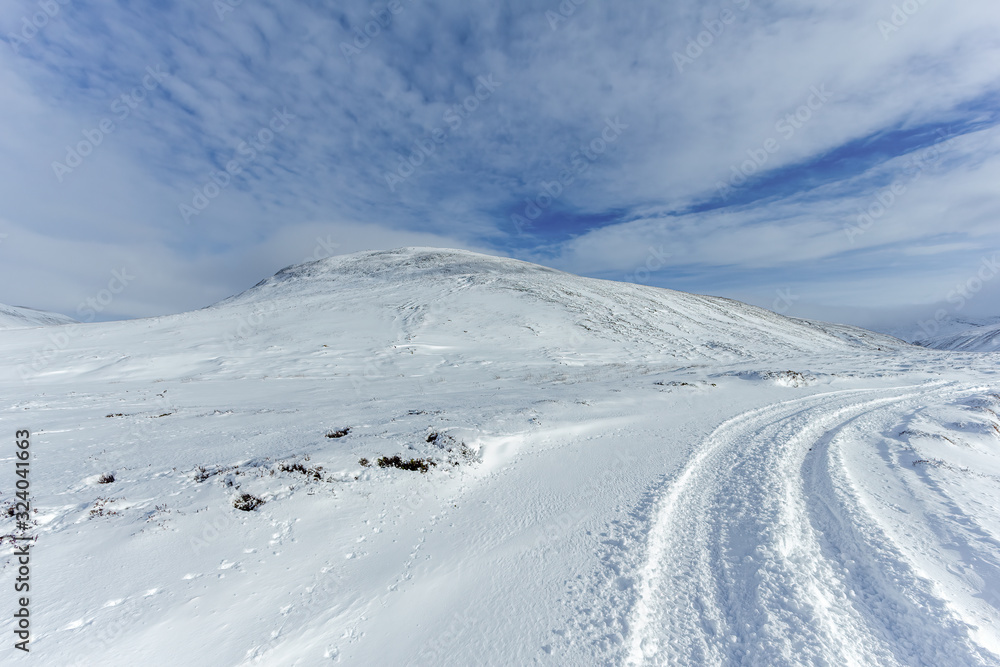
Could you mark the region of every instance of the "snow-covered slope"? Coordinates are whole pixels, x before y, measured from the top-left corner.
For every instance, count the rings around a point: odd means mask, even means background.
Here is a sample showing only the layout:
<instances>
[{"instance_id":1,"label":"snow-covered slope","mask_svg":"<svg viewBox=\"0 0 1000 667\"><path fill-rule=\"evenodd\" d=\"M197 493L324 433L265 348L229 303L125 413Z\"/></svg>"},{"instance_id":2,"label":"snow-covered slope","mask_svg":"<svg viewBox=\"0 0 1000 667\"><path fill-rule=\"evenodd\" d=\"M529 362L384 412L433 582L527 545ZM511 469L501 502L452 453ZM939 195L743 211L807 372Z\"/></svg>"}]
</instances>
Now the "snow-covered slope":
<instances>
[{"instance_id":1,"label":"snow-covered slope","mask_svg":"<svg viewBox=\"0 0 1000 667\"><path fill-rule=\"evenodd\" d=\"M0 422L7 431L31 430L32 654L3 649L2 664L106 665L661 665L1000 665L1000 379L994 356L930 350L854 328L791 319L729 300L576 277L516 261L456 251L415 248L340 257L290 268L221 304L192 313L134 321L0 331ZM0 484L0 531L6 549L18 529L13 485ZM18 573L8 550L0 560L0 589L11 591ZM0 633L12 637L13 616L0 615ZM0 475L13 480L15 460L8 454Z\"/></svg>"},{"instance_id":2,"label":"snow-covered slope","mask_svg":"<svg viewBox=\"0 0 1000 667\"><path fill-rule=\"evenodd\" d=\"M629 284L583 278L528 263L463 251L408 247L397 251L358 253L290 267L241 294L208 308L186 314L112 324L122 343L113 350L95 341L104 337L104 325L75 327L70 334L81 345L96 344L81 366L64 357L57 372L134 378L231 377L260 374L262 354L275 363L280 359L283 374L310 377L434 372L438 369L459 370L486 364L508 364L516 352L518 367L560 368L589 362L685 364L779 359L801 354L857 355L908 347L898 339L852 327L789 318L735 301ZM35 358L7 366L24 378L53 371L50 365Z\"/></svg>"},{"instance_id":3,"label":"snow-covered slope","mask_svg":"<svg viewBox=\"0 0 1000 667\"><path fill-rule=\"evenodd\" d=\"M428 345L457 353L466 348L482 349L483 344L510 346L531 357L565 361L615 350L628 357L688 360L730 360L822 351L831 352L898 348L903 341L857 328L787 318L766 310L724 298L698 296L664 289L583 278L524 262L469 252L426 248L409 248L392 251L360 253L287 268L244 293L219 304L220 309L248 307L286 311L293 308L309 309L311 318L350 310L358 318L392 315L397 337L416 351Z\"/></svg>"},{"instance_id":4,"label":"snow-covered slope","mask_svg":"<svg viewBox=\"0 0 1000 667\"><path fill-rule=\"evenodd\" d=\"M969 352L1000 352L1000 323L995 323L970 327L918 341L921 345L931 348L945 350L957 350Z\"/></svg>"},{"instance_id":5,"label":"snow-covered slope","mask_svg":"<svg viewBox=\"0 0 1000 667\"><path fill-rule=\"evenodd\" d=\"M23 328L68 324L77 321L65 315L22 307L11 306L0 304L0 329Z\"/></svg>"}]
</instances>

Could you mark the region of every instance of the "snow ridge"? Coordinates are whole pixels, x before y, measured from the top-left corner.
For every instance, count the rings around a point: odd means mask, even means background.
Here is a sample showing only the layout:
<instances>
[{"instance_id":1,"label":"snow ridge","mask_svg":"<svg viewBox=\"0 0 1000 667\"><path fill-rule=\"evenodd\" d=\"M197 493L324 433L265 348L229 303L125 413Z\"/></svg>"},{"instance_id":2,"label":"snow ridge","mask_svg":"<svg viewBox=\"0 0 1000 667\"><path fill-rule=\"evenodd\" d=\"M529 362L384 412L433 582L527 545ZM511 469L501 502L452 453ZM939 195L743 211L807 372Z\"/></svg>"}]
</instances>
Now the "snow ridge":
<instances>
[{"instance_id":1,"label":"snow ridge","mask_svg":"<svg viewBox=\"0 0 1000 667\"><path fill-rule=\"evenodd\" d=\"M995 324L973 327L957 333L948 333L920 341L919 344L933 349L962 351L967 352L1000 352L1000 322Z\"/></svg>"},{"instance_id":2,"label":"snow ridge","mask_svg":"<svg viewBox=\"0 0 1000 667\"><path fill-rule=\"evenodd\" d=\"M23 307L0 304L0 329L9 329L59 325L75 323L74 319L58 313L49 312Z\"/></svg>"}]
</instances>

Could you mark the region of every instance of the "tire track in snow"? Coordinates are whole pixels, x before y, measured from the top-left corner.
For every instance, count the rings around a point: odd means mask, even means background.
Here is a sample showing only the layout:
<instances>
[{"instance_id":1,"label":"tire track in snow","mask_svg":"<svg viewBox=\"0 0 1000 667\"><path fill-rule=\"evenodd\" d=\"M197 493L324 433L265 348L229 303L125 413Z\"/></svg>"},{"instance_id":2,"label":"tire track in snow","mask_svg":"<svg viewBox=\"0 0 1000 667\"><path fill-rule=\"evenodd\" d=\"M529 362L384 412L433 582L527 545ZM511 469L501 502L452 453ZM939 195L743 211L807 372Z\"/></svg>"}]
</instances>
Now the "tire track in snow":
<instances>
[{"instance_id":1,"label":"tire track in snow","mask_svg":"<svg viewBox=\"0 0 1000 667\"><path fill-rule=\"evenodd\" d=\"M981 625L983 616L968 608L968 601L955 598L954 576L948 572L956 565L970 566L982 573L999 571L996 554L997 542L981 531L977 540L970 541L967 525L976 523L953 505L940 515L927 506L939 502L940 490L925 485L901 494L900 475L887 479L866 466L852 471L844 454L853 445L860 444L874 454L889 470L899 470L894 460L882 458L884 446L875 446L871 434L889 431L898 421L898 411L891 406L864 413L836 427L813 446L815 451L802 465L802 478L807 489L808 514L826 558L843 567L842 579L867 625L892 640L893 659L885 664L919 665L1000 664L995 637L987 637L972 626ZM883 522L887 515L903 516L908 527L903 535L886 532ZM859 492L877 479L878 495L886 495L877 503L866 502ZM946 561L941 553L964 541L967 553ZM928 560L935 561L936 571L927 571ZM906 506L905 514L900 514L899 502ZM995 629L997 610L991 610ZM980 602L981 611L989 605Z\"/></svg>"},{"instance_id":2,"label":"tire track in snow","mask_svg":"<svg viewBox=\"0 0 1000 667\"><path fill-rule=\"evenodd\" d=\"M853 525L861 509L833 492L825 449L843 426L860 417L944 390L941 383L919 387L836 391L779 403L736 416L718 427L662 497L652 523L637 598L631 614L626 647L628 664L868 665L993 664L994 657L970 643L966 628L929 589L884 535Z\"/></svg>"}]
</instances>

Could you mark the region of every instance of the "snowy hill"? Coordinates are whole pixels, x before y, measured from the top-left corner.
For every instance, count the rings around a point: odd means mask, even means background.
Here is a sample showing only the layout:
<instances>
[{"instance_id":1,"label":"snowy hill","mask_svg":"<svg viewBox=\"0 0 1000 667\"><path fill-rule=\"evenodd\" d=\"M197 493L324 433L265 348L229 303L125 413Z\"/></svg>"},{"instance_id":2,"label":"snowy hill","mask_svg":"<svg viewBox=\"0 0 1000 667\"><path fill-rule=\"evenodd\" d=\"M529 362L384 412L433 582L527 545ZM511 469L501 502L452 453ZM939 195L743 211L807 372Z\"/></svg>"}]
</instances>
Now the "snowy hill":
<instances>
[{"instance_id":1,"label":"snowy hill","mask_svg":"<svg viewBox=\"0 0 1000 667\"><path fill-rule=\"evenodd\" d=\"M630 358L692 360L729 360L821 351L842 352L858 349L898 348L904 344L898 339L856 328L788 318L763 309L727 299L692 295L675 291L579 277L524 262L469 252L428 248L407 248L393 251L360 253L289 267L242 294L220 303L217 308L289 309L292 303L310 312L310 319L345 310L353 313L352 327L360 320L392 316L398 338L384 343L401 343L414 351L433 349L459 354L466 349L494 349L492 345L510 346L531 357L567 361L615 351Z\"/></svg>"},{"instance_id":2,"label":"snowy hill","mask_svg":"<svg viewBox=\"0 0 1000 667\"><path fill-rule=\"evenodd\" d=\"M0 304L0 329L23 328L68 324L75 322L76 320L61 314L36 310L28 308L11 306Z\"/></svg>"},{"instance_id":3,"label":"snowy hill","mask_svg":"<svg viewBox=\"0 0 1000 667\"><path fill-rule=\"evenodd\" d=\"M32 571L31 655L6 647L2 664L106 665L601 665L660 664L1000 665L1000 378L990 355L931 350L851 327L792 319L733 301L575 276L517 261L458 251L412 248L336 257L286 269L241 294L199 311L144 320L0 331L0 419L9 431L30 430ZM0 588L12 591L19 568L9 548L19 528L14 485L0 485ZM0 618L0 632L14 636L11 613Z\"/></svg>"},{"instance_id":4,"label":"snowy hill","mask_svg":"<svg viewBox=\"0 0 1000 667\"><path fill-rule=\"evenodd\" d=\"M455 250L409 248L392 251L357 253L290 267L241 294L206 309L178 315L92 326L72 332L82 345L115 331L120 342L114 351L96 348L79 367L65 358L59 374L85 372L90 376L108 371L108 377L208 378L260 374L260 353L281 364L282 374L310 377L366 374L428 374L440 369L466 369L477 364L507 364L515 350L519 367L537 366L546 369L590 363L608 364L629 362L677 364L782 359L801 354L853 355L908 347L899 339L853 327L790 318L735 301L630 284L583 278L520 261ZM21 376L34 365L20 362Z\"/></svg>"}]
</instances>

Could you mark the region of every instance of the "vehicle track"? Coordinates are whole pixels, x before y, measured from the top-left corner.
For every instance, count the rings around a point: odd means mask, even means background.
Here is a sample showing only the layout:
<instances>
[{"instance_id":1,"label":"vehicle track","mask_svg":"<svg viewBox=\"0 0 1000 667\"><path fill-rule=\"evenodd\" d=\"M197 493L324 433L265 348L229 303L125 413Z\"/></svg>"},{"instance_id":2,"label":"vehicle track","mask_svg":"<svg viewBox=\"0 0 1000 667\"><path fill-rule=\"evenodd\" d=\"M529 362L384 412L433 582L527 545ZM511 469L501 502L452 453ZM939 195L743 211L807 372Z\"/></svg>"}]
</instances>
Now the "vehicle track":
<instances>
[{"instance_id":1,"label":"vehicle track","mask_svg":"<svg viewBox=\"0 0 1000 667\"><path fill-rule=\"evenodd\" d=\"M746 665L1000 665L999 657L974 641L969 627L890 538L850 488L837 451L844 429L852 429L851 442L865 444L867 438L854 438L853 428L874 437L867 429L891 422L900 412L960 391L955 386L938 383L915 387L837 391L779 403L738 415L719 426L661 498L652 520L636 603L632 610L626 642L627 664Z\"/></svg>"}]
</instances>

